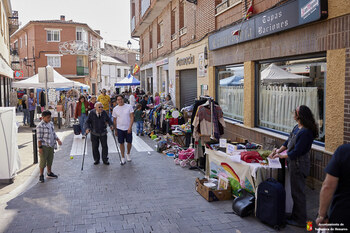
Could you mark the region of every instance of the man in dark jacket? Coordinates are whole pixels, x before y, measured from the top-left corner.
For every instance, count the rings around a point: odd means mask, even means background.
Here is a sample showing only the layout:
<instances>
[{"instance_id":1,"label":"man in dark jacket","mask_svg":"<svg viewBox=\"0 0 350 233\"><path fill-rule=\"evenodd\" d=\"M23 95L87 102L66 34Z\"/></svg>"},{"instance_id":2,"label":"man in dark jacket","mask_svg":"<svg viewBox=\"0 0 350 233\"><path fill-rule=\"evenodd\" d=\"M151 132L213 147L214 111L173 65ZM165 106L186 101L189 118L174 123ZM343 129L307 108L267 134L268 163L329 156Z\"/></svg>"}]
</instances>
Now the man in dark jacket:
<instances>
[{"instance_id":1,"label":"man in dark jacket","mask_svg":"<svg viewBox=\"0 0 350 233\"><path fill-rule=\"evenodd\" d=\"M90 113L85 123L86 135L91 131L91 136L92 148L94 160L95 165L99 164L100 160L99 146L99 142L101 142L102 148L102 160L105 165L109 165L108 156L107 133L107 123L113 131L113 124L110 118L105 110L103 110L103 106L101 102L96 102L95 107Z\"/></svg>"}]
</instances>

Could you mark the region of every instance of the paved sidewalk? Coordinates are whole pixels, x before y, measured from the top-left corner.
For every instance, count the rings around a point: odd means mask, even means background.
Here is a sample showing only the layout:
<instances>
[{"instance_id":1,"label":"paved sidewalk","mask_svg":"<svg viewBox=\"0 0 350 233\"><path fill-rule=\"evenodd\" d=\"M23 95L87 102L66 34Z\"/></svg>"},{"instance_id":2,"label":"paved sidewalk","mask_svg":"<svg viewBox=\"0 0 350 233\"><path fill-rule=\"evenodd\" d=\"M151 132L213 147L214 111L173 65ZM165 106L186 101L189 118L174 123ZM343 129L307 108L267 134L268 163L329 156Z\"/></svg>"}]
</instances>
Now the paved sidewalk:
<instances>
[{"instance_id":1,"label":"paved sidewalk","mask_svg":"<svg viewBox=\"0 0 350 233\"><path fill-rule=\"evenodd\" d=\"M172 159L156 152L151 152L151 156L146 152L138 152L133 148L132 157L133 161L121 167L116 153L110 155L111 166L107 166L103 164L93 165L90 139L89 141L84 170L81 171L82 156L75 156L71 161L69 154L73 139L73 133L64 138L62 149L55 154L53 170L60 178L47 180L42 184L34 180L33 187L21 195L4 204L6 209L0 211L0 232L133 232L245 232L249 233L258 232L274 232L273 229L261 223L254 217L241 218L235 215L227 213L232 211L231 207L232 201L208 202L195 191L195 178L204 176L199 172L175 166ZM282 232L305 232L305 229L296 228L288 226ZM154 142L144 136L145 141L154 149Z\"/></svg>"}]
</instances>

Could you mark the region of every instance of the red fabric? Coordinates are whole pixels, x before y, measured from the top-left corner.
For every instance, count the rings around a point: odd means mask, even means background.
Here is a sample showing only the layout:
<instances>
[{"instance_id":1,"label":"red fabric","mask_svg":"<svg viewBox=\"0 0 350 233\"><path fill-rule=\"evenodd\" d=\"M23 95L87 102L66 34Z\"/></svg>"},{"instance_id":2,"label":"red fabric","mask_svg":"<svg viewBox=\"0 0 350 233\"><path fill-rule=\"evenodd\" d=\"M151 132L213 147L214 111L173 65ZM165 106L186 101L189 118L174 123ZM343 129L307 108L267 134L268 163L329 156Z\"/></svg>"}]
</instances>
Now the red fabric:
<instances>
[{"instance_id":1,"label":"red fabric","mask_svg":"<svg viewBox=\"0 0 350 233\"><path fill-rule=\"evenodd\" d=\"M169 120L169 124L170 126L174 125L178 125L178 119L176 118L170 118Z\"/></svg>"},{"instance_id":2,"label":"red fabric","mask_svg":"<svg viewBox=\"0 0 350 233\"><path fill-rule=\"evenodd\" d=\"M242 160L248 163L258 163L263 160L263 159L257 151L247 151L245 152L241 152L241 160Z\"/></svg>"},{"instance_id":3,"label":"red fabric","mask_svg":"<svg viewBox=\"0 0 350 233\"><path fill-rule=\"evenodd\" d=\"M77 103L75 111L75 118L79 118L77 117L81 116L81 107L82 105L80 101L78 102ZM86 109L86 114L88 113L89 107L89 103L86 101L84 101L85 111Z\"/></svg>"}]
</instances>

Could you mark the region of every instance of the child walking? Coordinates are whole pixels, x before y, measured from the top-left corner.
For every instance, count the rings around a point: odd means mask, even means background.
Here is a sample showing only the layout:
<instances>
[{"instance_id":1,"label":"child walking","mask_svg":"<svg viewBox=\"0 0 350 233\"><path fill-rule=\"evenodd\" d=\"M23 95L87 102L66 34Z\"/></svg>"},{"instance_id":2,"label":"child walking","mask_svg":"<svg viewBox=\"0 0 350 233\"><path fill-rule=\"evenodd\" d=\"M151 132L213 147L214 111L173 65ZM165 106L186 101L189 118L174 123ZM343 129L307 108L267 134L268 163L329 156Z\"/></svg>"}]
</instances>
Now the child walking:
<instances>
[{"instance_id":1,"label":"child walking","mask_svg":"<svg viewBox=\"0 0 350 233\"><path fill-rule=\"evenodd\" d=\"M47 166L47 178L58 178L58 176L53 173L51 169L53 161L54 155L54 148L57 141L60 146L62 143L55 133L53 124L51 121L51 112L47 110L42 112L42 120L36 128L37 130L37 135L38 145L40 157L40 161L39 165L40 171L39 182L44 183L44 174L43 176L45 166Z\"/></svg>"},{"instance_id":2,"label":"child walking","mask_svg":"<svg viewBox=\"0 0 350 233\"><path fill-rule=\"evenodd\" d=\"M145 116L145 114L142 110L142 106L141 104L137 104L136 107L137 108L135 112L134 111L135 121L137 125L137 136L144 136L143 131L143 121L145 120L143 120Z\"/></svg>"}]
</instances>

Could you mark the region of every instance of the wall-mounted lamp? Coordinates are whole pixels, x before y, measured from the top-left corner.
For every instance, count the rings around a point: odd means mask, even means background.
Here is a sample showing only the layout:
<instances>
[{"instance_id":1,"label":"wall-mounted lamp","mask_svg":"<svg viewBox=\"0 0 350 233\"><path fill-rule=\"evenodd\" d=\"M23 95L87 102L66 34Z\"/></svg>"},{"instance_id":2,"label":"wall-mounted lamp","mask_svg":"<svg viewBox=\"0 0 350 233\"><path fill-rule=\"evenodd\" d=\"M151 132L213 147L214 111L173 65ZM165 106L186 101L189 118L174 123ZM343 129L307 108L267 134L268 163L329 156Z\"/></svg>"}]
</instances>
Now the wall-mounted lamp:
<instances>
[{"instance_id":1,"label":"wall-mounted lamp","mask_svg":"<svg viewBox=\"0 0 350 233\"><path fill-rule=\"evenodd\" d=\"M131 49L132 44L130 40L128 40L127 45L128 49Z\"/></svg>"},{"instance_id":2,"label":"wall-mounted lamp","mask_svg":"<svg viewBox=\"0 0 350 233\"><path fill-rule=\"evenodd\" d=\"M187 0L188 2L193 3L197 5L197 0Z\"/></svg>"}]
</instances>

